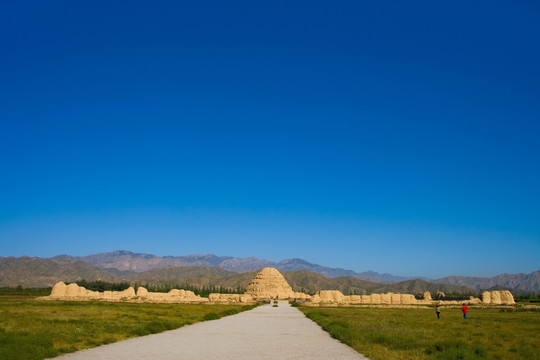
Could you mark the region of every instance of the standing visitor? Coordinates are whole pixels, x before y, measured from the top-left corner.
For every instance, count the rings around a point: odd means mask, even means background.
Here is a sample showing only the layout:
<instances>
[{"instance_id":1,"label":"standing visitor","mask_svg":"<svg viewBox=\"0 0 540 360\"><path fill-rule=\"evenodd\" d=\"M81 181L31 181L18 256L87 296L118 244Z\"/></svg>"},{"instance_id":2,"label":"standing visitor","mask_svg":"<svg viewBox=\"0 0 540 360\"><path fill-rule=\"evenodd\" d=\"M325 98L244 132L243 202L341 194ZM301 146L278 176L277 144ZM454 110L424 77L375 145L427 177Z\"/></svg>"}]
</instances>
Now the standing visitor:
<instances>
[{"instance_id":1,"label":"standing visitor","mask_svg":"<svg viewBox=\"0 0 540 360\"><path fill-rule=\"evenodd\" d=\"M468 306L464 303L463 302L462 310L464 319L467 319L468 317Z\"/></svg>"},{"instance_id":2,"label":"standing visitor","mask_svg":"<svg viewBox=\"0 0 540 360\"><path fill-rule=\"evenodd\" d=\"M436 313L438 320L440 317L440 313L441 311L440 304L436 304Z\"/></svg>"}]
</instances>

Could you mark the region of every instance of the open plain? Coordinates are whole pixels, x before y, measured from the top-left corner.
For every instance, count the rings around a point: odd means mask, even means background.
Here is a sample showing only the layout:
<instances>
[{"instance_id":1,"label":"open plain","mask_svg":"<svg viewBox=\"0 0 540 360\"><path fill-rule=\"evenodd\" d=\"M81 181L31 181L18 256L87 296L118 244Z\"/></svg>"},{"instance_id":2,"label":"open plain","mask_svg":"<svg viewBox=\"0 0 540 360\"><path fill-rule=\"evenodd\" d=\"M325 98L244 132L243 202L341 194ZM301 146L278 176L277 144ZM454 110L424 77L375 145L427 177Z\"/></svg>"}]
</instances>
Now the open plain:
<instances>
[{"instance_id":1,"label":"open plain","mask_svg":"<svg viewBox=\"0 0 540 360\"><path fill-rule=\"evenodd\" d=\"M290 354L296 346L308 342L303 331L299 334L291 331L290 321L300 315L301 320L310 322L293 308L282 306L275 308L262 306L254 310L216 321L196 323L205 320L211 320L252 308L248 306L228 305L156 304L96 302L34 301L35 295L1 295L0 300L0 358L14 360L39 360L90 348L96 349L70 354L67 358L92 354L99 349L120 348L133 343L146 343L146 335L165 332L162 346L150 347L134 357L141 359L146 350L149 358L159 359L158 354L164 351L179 351L178 359L190 353L192 358L209 357L209 351L223 352L239 355L248 352L255 358L260 358L259 354L269 346L274 346L272 354ZM391 359L456 359L460 355L464 359L535 359L540 351L540 310L535 306L472 307L467 322L462 318L459 307L444 307L440 320L436 319L434 309L428 306L411 308L393 308L389 305L376 307L300 307L301 311L324 328L332 336L373 360ZM256 314L266 321L257 325L251 321L244 327L225 326L229 332L220 341L216 332L205 332L207 324L229 324L228 320L249 315ZM184 333L189 328L199 329L199 343L188 341L188 345L172 335ZM211 348L231 341L236 337L242 344L232 348ZM274 336L268 331L267 322L282 331ZM295 316L273 316L290 312ZM277 345L283 340L288 342L284 345ZM145 337L123 341L138 336ZM176 329L189 324L195 325Z\"/></svg>"},{"instance_id":2,"label":"open plain","mask_svg":"<svg viewBox=\"0 0 540 360\"><path fill-rule=\"evenodd\" d=\"M346 360L361 360L366 358L347 346L335 339L285 301L280 301L278 308L267 304L246 312L214 321L205 322L158 334L133 339L61 356L60 359L69 360L86 359L105 360L157 359L161 360L184 359L217 359L246 360L251 359L272 360L276 359L313 360L333 359Z\"/></svg>"}]
</instances>

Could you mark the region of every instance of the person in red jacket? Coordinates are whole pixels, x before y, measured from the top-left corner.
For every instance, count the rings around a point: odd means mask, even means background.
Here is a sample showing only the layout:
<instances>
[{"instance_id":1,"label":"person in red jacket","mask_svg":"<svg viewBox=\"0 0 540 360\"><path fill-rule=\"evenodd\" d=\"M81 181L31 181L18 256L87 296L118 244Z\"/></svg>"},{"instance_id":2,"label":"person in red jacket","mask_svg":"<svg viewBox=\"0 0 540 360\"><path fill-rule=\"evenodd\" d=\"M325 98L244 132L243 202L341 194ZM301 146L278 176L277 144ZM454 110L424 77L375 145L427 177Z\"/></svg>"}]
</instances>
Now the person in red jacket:
<instances>
[{"instance_id":1,"label":"person in red jacket","mask_svg":"<svg viewBox=\"0 0 540 360\"><path fill-rule=\"evenodd\" d=\"M464 319L467 319L468 317L468 306L464 303L463 302L462 310Z\"/></svg>"}]
</instances>

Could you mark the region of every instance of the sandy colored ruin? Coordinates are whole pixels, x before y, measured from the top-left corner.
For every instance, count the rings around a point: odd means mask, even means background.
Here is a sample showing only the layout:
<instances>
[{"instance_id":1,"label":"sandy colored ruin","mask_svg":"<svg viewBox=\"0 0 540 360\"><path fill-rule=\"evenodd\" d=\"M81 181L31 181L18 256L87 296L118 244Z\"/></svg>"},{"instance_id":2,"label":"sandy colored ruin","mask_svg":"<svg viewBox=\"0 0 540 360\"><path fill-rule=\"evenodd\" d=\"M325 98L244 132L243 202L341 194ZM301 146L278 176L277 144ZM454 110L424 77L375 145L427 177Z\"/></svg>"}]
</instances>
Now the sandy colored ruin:
<instances>
[{"instance_id":1,"label":"sandy colored ruin","mask_svg":"<svg viewBox=\"0 0 540 360\"><path fill-rule=\"evenodd\" d=\"M504 290L500 291L486 291L482 293L482 304L503 305L511 305L515 304L513 296L508 290Z\"/></svg>"},{"instance_id":2,"label":"sandy colored ruin","mask_svg":"<svg viewBox=\"0 0 540 360\"><path fill-rule=\"evenodd\" d=\"M254 300L250 295L246 294L229 294L211 293L208 298L210 302L217 303L231 304L242 303L250 303L254 301Z\"/></svg>"},{"instance_id":3,"label":"sandy colored ruin","mask_svg":"<svg viewBox=\"0 0 540 360\"><path fill-rule=\"evenodd\" d=\"M515 304L514 298L510 292L506 290L502 291L487 291L483 293L482 300L471 296L468 300L432 300L431 293L427 290L423 295L423 299L418 299L412 294L391 293L364 295L355 295L345 296L340 291L334 290L323 290L318 292L305 304L310 305L362 305L366 304L379 305L432 305L436 303L443 305L460 305L463 303L470 305L511 305Z\"/></svg>"},{"instance_id":4,"label":"sandy colored ruin","mask_svg":"<svg viewBox=\"0 0 540 360\"><path fill-rule=\"evenodd\" d=\"M416 300L413 294L388 293L384 294L358 295L351 295L347 296L336 290L323 290L317 292L310 300L311 303L326 304L340 304L349 305L372 304L403 305L420 304L424 304L425 302L421 300Z\"/></svg>"},{"instance_id":5,"label":"sandy colored ruin","mask_svg":"<svg viewBox=\"0 0 540 360\"><path fill-rule=\"evenodd\" d=\"M208 298L203 298L195 294L191 291L174 289L166 293L157 293L149 292L143 287L139 287L136 294L133 286L123 291L107 291L101 292L89 290L74 283L67 285L63 282L59 282L54 285L50 296L44 298L52 300L90 301L92 300L111 301L131 301L152 302L175 303L196 303L207 302Z\"/></svg>"},{"instance_id":6,"label":"sandy colored ruin","mask_svg":"<svg viewBox=\"0 0 540 360\"><path fill-rule=\"evenodd\" d=\"M149 292L145 287L138 287L137 292L131 287L123 291L106 291L102 292L92 291L73 283L68 285L63 282L59 282L54 285L50 296L39 298L44 300L107 301L147 302L168 303L202 303L243 304L254 303L258 301L278 298L300 300L307 305L315 306L326 305L431 305L437 303L444 305L458 305L462 303L482 305L511 305L516 304L512 295L508 290L498 291L485 291L482 295L482 299L471 297L467 300L455 301L442 300L444 293L438 292L436 296L437 300L432 300L431 292L427 291L423 294L423 299L417 299L411 294L391 293L363 295L351 295L347 296L336 290L320 290L312 296L304 293L294 291L280 272L274 268L264 268L250 281L245 294L223 294L213 293L207 298L196 295L191 291L174 289L166 293L159 293Z\"/></svg>"},{"instance_id":7,"label":"sandy colored ruin","mask_svg":"<svg viewBox=\"0 0 540 360\"><path fill-rule=\"evenodd\" d=\"M67 285L63 282L57 282L54 286L49 297L52 299L73 300L85 299L92 300L111 300L111 301L131 298L135 296L135 290L131 287L123 291L108 291L100 292L88 290L85 288L74 283Z\"/></svg>"},{"instance_id":8,"label":"sandy colored ruin","mask_svg":"<svg viewBox=\"0 0 540 360\"><path fill-rule=\"evenodd\" d=\"M282 299L288 299L295 298L295 294L291 287L280 272L274 268L264 268L254 277L247 287L246 294L251 295L254 299L258 300L273 299L277 298Z\"/></svg>"}]
</instances>

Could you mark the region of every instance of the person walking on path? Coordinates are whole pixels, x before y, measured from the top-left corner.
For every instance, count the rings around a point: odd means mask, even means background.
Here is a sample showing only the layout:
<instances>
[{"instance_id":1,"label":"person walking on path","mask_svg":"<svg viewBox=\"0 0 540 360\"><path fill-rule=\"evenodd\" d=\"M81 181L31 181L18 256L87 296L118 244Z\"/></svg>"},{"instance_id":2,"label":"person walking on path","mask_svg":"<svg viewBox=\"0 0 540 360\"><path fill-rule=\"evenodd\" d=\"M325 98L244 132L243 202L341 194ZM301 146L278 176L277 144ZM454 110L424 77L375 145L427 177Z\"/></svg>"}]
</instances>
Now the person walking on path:
<instances>
[{"instance_id":1,"label":"person walking on path","mask_svg":"<svg viewBox=\"0 0 540 360\"><path fill-rule=\"evenodd\" d=\"M467 319L468 317L468 306L464 303L463 302L462 310L464 319Z\"/></svg>"},{"instance_id":2,"label":"person walking on path","mask_svg":"<svg viewBox=\"0 0 540 360\"><path fill-rule=\"evenodd\" d=\"M438 320L440 317L440 313L441 311L440 304L436 304L436 313Z\"/></svg>"}]
</instances>

